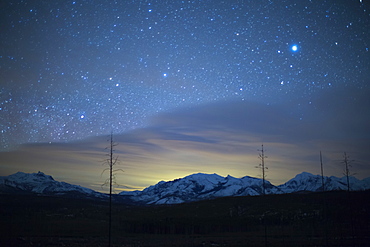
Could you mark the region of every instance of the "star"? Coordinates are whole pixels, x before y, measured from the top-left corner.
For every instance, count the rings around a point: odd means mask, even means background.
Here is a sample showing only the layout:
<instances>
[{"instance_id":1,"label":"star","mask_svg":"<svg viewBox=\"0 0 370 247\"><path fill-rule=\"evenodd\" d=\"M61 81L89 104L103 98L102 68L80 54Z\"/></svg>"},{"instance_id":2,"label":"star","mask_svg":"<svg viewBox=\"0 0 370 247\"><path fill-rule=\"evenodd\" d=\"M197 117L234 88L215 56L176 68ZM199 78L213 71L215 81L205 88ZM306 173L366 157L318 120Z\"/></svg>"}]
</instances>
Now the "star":
<instances>
[{"instance_id":1,"label":"star","mask_svg":"<svg viewBox=\"0 0 370 247\"><path fill-rule=\"evenodd\" d=\"M87 1L72 1L67 5L54 1L36 1L30 5L21 1L17 4L8 1L0 10L1 14L6 17L2 23L2 44L0 48L0 128L3 132L0 141L0 151L21 143L71 141L88 137L93 133L97 135L109 134L111 130L118 133L145 126L149 116L176 108L232 100L267 101L278 104L282 101L307 102L313 97L319 97L327 89L352 87L361 89L369 87L368 30L370 30L368 19L369 7L365 4L332 4L326 0L318 6L307 0L302 0L302 4L290 4L270 1L274 8L266 8L262 1L243 2L236 5L227 1L216 0L215 4L205 3L201 5L188 1L169 4L156 0L150 2L116 1L109 4L101 0L97 0L98 4L92 4ZM67 124L70 136L49 133L58 133L62 124ZM333 18L337 13L341 13L340 22ZM289 11L290 16L282 15L282 11ZM31 34L26 30L39 30ZM48 118L53 120L46 126ZM127 124L115 124L123 121ZM357 8L357 12L350 9Z\"/></svg>"},{"instance_id":2,"label":"star","mask_svg":"<svg viewBox=\"0 0 370 247\"><path fill-rule=\"evenodd\" d=\"M291 51L296 52L298 51L298 46L294 44L294 45L291 46Z\"/></svg>"}]
</instances>

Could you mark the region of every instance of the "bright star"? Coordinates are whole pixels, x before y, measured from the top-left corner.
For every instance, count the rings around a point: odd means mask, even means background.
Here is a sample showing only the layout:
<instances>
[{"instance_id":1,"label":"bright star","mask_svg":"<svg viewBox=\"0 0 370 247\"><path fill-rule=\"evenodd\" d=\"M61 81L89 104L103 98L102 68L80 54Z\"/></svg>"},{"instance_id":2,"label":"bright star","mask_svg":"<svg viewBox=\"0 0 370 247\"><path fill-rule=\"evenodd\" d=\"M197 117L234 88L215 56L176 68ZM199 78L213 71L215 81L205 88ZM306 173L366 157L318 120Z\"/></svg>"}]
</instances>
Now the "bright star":
<instances>
[{"instance_id":1,"label":"bright star","mask_svg":"<svg viewBox=\"0 0 370 247\"><path fill-rule=\"evenodd\" d=\"M292 45L291 48L292 51L294 52L298 51L298 46L296 45Z\"/></svg>"}]
</instances>

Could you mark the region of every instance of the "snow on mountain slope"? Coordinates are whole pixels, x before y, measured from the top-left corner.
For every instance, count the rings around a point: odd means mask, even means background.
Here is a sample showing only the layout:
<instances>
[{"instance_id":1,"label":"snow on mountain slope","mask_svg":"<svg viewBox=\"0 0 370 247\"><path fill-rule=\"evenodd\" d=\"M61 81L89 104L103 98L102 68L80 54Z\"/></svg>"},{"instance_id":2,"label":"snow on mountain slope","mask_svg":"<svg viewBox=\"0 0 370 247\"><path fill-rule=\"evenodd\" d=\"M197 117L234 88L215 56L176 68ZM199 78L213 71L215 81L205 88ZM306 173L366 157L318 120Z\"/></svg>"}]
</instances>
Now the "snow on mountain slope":
<instances>
[{"instance_id":1,"label":"snow on mountain slope","mask_svg":"<svg viewBox=\"0 0 370 247\"><path fill-rule=\"evenodd\" d=\"M231 176L223 177L216 174L208 174L198 173L179 179L167 182L162 181L141 191L125 192L121 192L120 195L129 197L132 201L148 204L173 204L229 196L238 196L259 195L263 195L262 186L263 182L262 179L247 176L242 178L236 178ZM265 181L266 194L278 194L305 191L313 192L318 191L322 191L322 177L319 175L315 175L305 172L303 172L284 184L277 186L272 185L269 181ZM325 191L336 190L346 190L347 186L346 177L341 178L333 177L324 177ZM351 176L350 180L351 190L359 190L370 189L370 178L361 181Z\"/></svg>"},{"instance_id":2,"label":"snow on mountain slope","mask_svg":"<svg viewBox=\"0 0 370 247\"><path fill-rule=\"evenodd\" d=\"M284 184L277 186L285 193L289 193L301 191L309 191L311 192L322 191L322 177L319 175L314 175L310 173L304 172L295 176L295 177ZM332 176L330 177L324 177L324 185L325 191L342 190L347 190L347 178L345 177L340 178ZM361 181L354 177L349 177L350 185L350 190L361 190L370 189L370 183L365 179Z\"/></svg>"},{"instance_id":3,"label":"snow on mountain slope","mask_svg":"<svg viewBox=\"0 0 370 247\"><path fill-rule=\"evenodd\" d=\"M247 176L239 179L231 176L223 177L216 174L208 174L198 173L179 179L167 182L162 181L155 185L147 188L142 191L128 192L121 192L119 195L128 196L135 201L148 204L158 204L179 203L219 197L231 196L235 196L258 195L262 194L262 179L255 178ZM273 185L269 182L265 181L266 194L281 193L280 189Z\"/></svg>"},{"instance_id":4,"label":"snow on mountain slope","mask_svg":"<svg viewBox=\"0 0 370 247\"><path fill-rule=\"evenodd\" d=\"M148 204L173 204L217 198L217 197L259 195L263 194L263 179L246 176L241 178L236 178L231 176L223 177L216 174L211 174L197 173L175 180L166 182L162 181L141 191L121 192L118 197L139 203ZM19 172L5 177L0 177L0 191L11 191L10 188L14 188L20 191L52 195L74 195L98 198L105 198L107 195L99 193L87 188L62 182L55 181L52 177L41 172L30 174ZM322 177L305 172L297 175L284 184L278 186L272 185L269 181L265 181L265 190L266 194L276 194L291 193L305 191L313 192L318 191L322 191ZM347 190L347 177L338 178L333 177L324 177L325 191L338 190ZM359 180L350 176L350 186L351 190L363 190L370 189L370 178Z\"/></svg>"},{"instance_id":5,"label":"snow on mountain slope","mask_svg":"<svg viewBox=\"0 0 370 247\"><path fill-rule=\"evenodd\" d=\"M347 190L347 179L345 176L340 178L334 177L333 176L329 178L332 179L328 185L325 185L325 188L329 188L326 190ZM350 189L355 191L359 190L363 190L370 189L370 184L366 183L366 180L360 180L354 177L349 177Z\"/></svg>"},{"instance_id":6,"label":"snow on mountain slope","mask_svg":"<svg viewBox=\"0 0 370 247\"><path fill-rule=\"evenodd\" d=\"M93 190L76 185L68 184L69 183L55 181L52 177L41 172L35 173L30 174L21 172L16 173L5 177L0 178L0 182L3 186L12 187L24 191L41 194L60 194L60 195L72 192L79 193L94 197L105 197L105 195L97 192Z\"/></svg>"},{"instance_id":7,"label":"snow on mountain slope","mask_svg":"<svg viewBox=\"0 0 370 247\"><path fill-rule=\"evenodd\" d=\"M315 175L305 172L302 173L295 176L295 177L284 184L277 186L285 193L289 193L301 191L317 191L322 190L322 177L319 175ZM324 176L324 181L325 185L328 182L328 178Z\"/></svg>"}]
</instances>

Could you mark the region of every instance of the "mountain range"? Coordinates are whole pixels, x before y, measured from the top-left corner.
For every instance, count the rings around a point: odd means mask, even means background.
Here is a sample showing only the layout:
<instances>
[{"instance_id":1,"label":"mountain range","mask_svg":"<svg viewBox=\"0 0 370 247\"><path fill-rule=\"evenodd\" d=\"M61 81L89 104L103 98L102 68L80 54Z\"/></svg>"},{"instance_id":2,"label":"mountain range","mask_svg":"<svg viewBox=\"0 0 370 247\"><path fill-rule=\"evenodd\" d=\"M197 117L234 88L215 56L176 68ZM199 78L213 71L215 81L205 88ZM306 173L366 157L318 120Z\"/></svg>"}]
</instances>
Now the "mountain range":
<instances>
[{"instance_id":1,"label":"mountain range","mask_svg":"<svg viewBox=\"0 0 370 247\"><path fill-rule=\"evenodd\" d=\"M128 201L140 204L175 204L216 198L230 196L254 196L263 194L263 179L246 176L241 178L236 178L231 176L223 177L216 174L210 174L198 173L168 182L162 181L141 191L124 191L114 196L121 201ZM104 199L107 195L93 190L76 185L69 184L64 182L55 181L52 177L41 172L28 174L30 173L17 172L17 173L4 177L0 177L0 193L32 193L46 195L55 195ZM322 176L303 172L282 185L276 186L265 180L265 194L280 194L302 192L315 192L322 191ZM340 190L347 190L347 177L340 178L332 176L324 178L325 191ZM354 177L350 177L350 186L351 190L366 190L370 189L370 178L359 180Z\"/></svg>"},{"instance_id":2,"label":"mountain range","mask_svg":"<svg viewBox=\"0 0 370 247\"><path fill-rule=\"evenodd\" d=\"M233 196L254 196L263 194L263 179L246 176L241 178L236 178L231 176L223 177L216 174L208 174L198 173L179 179L167 182L162 181L155 185L147 188L142 191L121 192L120 195L126 196L134 201L147 204L172 204L209 199L220 197ZM279 194L301 192L315 192L322 191L322 177L319 175L314 175L310 173L303 172L287 182L278 186L272 185L269 181L265 180L265 194ZM324 178L325 191L340 190L347 190L347 182L346 177L339 178L333 176ZM360 181L354 177L350 177L350 186L351 190L365 190L370 189L370 177Z\"/></svg>"}]
</instances>

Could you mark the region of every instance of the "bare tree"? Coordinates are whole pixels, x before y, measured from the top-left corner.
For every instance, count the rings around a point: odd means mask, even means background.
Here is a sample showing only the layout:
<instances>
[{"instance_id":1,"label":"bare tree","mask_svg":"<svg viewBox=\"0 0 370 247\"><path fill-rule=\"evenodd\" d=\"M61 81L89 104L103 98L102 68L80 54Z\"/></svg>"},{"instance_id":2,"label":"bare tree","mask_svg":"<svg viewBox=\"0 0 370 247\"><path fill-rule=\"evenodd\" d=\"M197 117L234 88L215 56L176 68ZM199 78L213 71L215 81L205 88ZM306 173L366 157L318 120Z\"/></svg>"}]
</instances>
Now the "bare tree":
<instances>
[{"instance_id":1,"label":"bare tree","mask_svg":"<svg viewBox=\"0 0 370 247\"><path fill-rule=\"evenodd\" d=\"M344 170L343 174L346 176L347 184L347 195L348 209L350 217L350 222L352 238L352 246L356 246L355 241L355 225L353 219L353 208L350 190L351 190L350 185L350 176L356 175L350 172L350 167L352 167L351 163L355 162L353 161L355 160L350 160L349 157L346 152L344 152L342 164L344 164Z\"/></svg>"},{"instance_id":2,"label":"bare tree","mask_svg":"<svg viewBox=\"0 0 370 247\"><path fill-rule=\"evenodd\" d=\"M110 145L105 149L109 149L109 153L107 154L108 158L103 162L103 165L109 166L107 168L103 170L102 175L105 171L109 171L109 178L106 179L103 185L104 186L109 185L109 235L108 239L109 243L108 246L111 246L111 240L112 220L112 200L113 184L116 184L116 173L119 171L124 171L121 169L114 169L114 168L118 161L118 156L114 156L114 151L115 153L114 147L118 145L113 141L113 132L111 132L110 138L109 143L110 141Z\"/></svg>"},{"instance_id":3,"label":"bare tree","mask_svg":"<svg viewBox=\"0 0 370 247\"><path fill-rule=\"evenodd\" d=\"M329 246L328 239L328 233L327 216L327 205L326 196L327 195L323 194L323 217L324 221L323 222L324 230L325 242L325 246ZM324 173L322 157L322 153L320 150L320 157L321 173L322 187L322 191L325 192L325 186Z\"/></svg>"},{"instance_id":4,"label":"bare tree","mask_svg":"<svg viewBox=\"0 0 370 247\"><path fill-rule=\"evenodd\" d=\"M265 166L265 162L264 161L267 156L265 156L264 151L264 146L262 143L260 151L259 149L258 151L260 152L259 154L259 158L261 161L261 163L255 168L259 168L261 169L262 179L263 180L262 187L262 191L264 197L266 193L265 182L265 177L266 179L265 170L269 168ZM266 216L268 215L263 215L264 236L264 240L265 246L268 246L267 239L267 227Z\"/></svg>"},{"instance_id":5,"label":"bare tree","mask_svg":"<svg viewBox=\"0 0 370 247\"><path fill-rule=\"evenodd\" d=\"M261 150L257 150L261 153L259 153L259 158L261 161L261 163L257 166L256 167L256 168L260 168L261 170L262 177L263 181L262 188L263 195L265 195L265 177L266 179L265 170L269 169L268 168L267 166L266 168L264 161L266 157L267 159L267 156L265 156L264 151L264 146L262 143L261 148L262 146Z\"/></svg>"},{"instance_id":6,"label":"bare tree","mask_svg":"<svg viewBox=\"0 0 370 247\"><path fill-rule=\"evenodd\" d=\"M349 181L350 176L354 175L355 174L351 174L350 169L351 166L352 168L351 162L352 164L354 160L349 160L349 156L344 152L342 164L344 164L345 168L344 166L344 173L342 173L346 176L347 182L347 190L349 193L350 189L350 179Z\"/></svg>"},{"instance_id":7,"label":"bare tree","mask_svg":"<svg viewBox=\"0 0 370 247\"><path fill-rule=\"evenodd\" d=\"M324 193L325 189L324 176L323 165L322 158L322 154L320 150L320 157L321 171L322 186L322 190Z\"/></svg>"}]
</instances>

